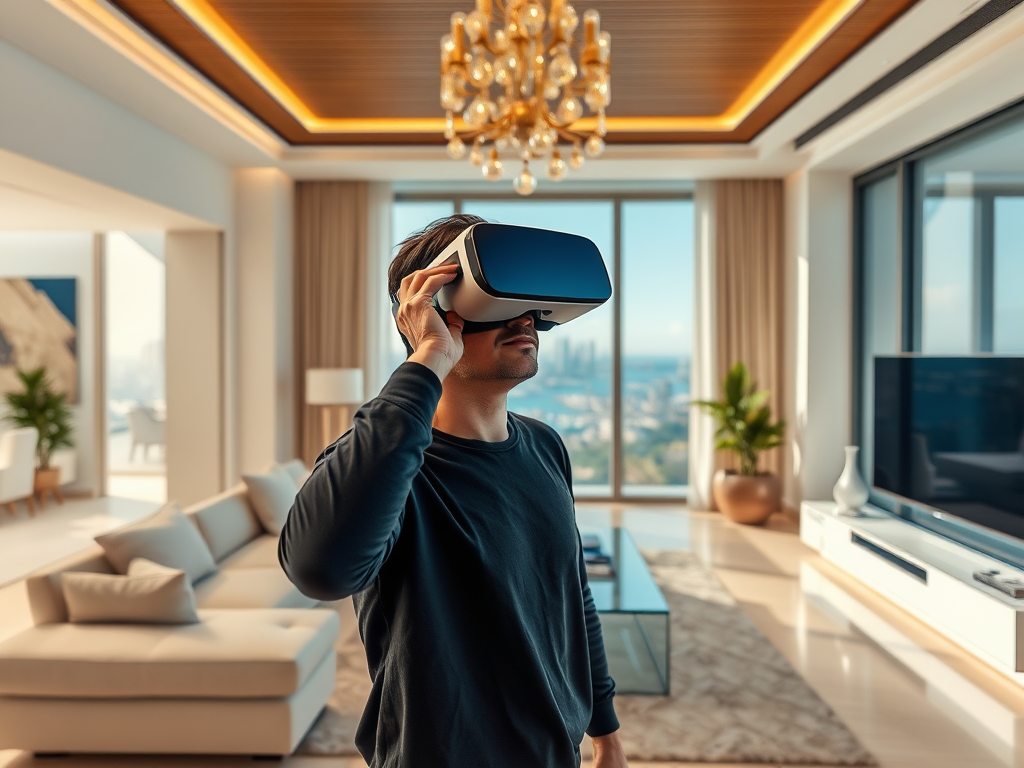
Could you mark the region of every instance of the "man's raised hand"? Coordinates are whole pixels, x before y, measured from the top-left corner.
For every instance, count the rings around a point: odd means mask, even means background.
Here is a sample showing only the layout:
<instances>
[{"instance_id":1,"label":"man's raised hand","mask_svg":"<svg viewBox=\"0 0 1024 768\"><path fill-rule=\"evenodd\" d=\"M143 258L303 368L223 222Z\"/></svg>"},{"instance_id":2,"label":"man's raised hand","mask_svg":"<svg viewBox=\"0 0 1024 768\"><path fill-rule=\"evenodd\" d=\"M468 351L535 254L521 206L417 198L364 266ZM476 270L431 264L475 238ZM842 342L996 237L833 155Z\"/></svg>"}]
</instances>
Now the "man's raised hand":
<instances>
[{"instance_id":1,"label":"man's raised hand","mask_svg":"<svg viewBox=\"0 0 1024 768\"><path fill-rule=\"evenodd\" d=\"M457 264L445 264L434 268L415 271L401 280L398 296L400 305L396 314L398 326L414 351L408 360L420 363L432 369L442 382L463 354L462 328L464 320L452 311L447 312L447 324L433 307L433 297L443 286L456 278L458 268Z\"/></svg>"}]
</instances>

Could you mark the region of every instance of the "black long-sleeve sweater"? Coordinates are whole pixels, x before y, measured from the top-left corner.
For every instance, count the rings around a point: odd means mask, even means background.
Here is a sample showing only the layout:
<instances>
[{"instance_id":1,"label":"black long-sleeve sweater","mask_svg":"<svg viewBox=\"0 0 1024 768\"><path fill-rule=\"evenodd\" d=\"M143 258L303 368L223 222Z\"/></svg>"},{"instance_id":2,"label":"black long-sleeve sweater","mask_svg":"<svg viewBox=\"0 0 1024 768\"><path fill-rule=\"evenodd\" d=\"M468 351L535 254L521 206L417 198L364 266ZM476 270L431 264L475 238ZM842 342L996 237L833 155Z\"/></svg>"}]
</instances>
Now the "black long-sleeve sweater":
<instances>
[{"instance_id":1,"label":"black long-sleeve sweater","mask_svg":"<svg viewBox=\"0 0 1024 768\"><path fill-rule=\"evenodd\" d=\"M325 601L353 595L373 686L357 732L356 744L371 768L569 768L580 765L578 746L585 732L600 737L619 728L613 707L614 684L608 673L600 625L588 585L575 520L568 455L557 433L542 422L509 413L507 440L494 443L453 437L430 427L442 388L436 374L418 363L404 363L378 396L356 412L353 428L325 450L296 499L280 539L279 558L290 579L305 594Z\"/></svg>"}]
</instances>

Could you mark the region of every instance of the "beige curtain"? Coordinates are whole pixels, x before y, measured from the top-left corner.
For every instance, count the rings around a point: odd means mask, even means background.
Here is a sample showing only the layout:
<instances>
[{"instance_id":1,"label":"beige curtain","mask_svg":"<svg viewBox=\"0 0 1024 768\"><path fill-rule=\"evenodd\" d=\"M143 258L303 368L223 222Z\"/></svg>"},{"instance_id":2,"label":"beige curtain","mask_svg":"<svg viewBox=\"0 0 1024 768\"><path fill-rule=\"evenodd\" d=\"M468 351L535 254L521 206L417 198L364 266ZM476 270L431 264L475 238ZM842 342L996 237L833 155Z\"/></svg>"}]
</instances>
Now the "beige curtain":
<instances>
[{"instance_id":1,"label":"beige curtain","mask_svg":"<svg viewBox=\"0 0 1024 768\"><path fill-rule=\"evenodd\" d=\"M754 179L750 180L719 180L714 182L715 316L717 382L721 382L729 368L737 361L744 362L761 388L769 390L773 419L781 414L783 390L783 190L782 181L777 179ZM763 455L760 471L781 472L782 452L778 448ZM731 457L719 453L718 466L732 467Z\"/></svg>"},{"instance_id":2,"label":"beige curtain","mask_svg":"<svg viewBox=\"0 0 1024 768\"><path fill-rule=\"evenodd\" d=\"M294 278L296 413L296 444L303 459L310 466L323 448L320 408L305 405L305 371L310 368L363 368L366 361L368 260L369 183L358 181L298 182L295 195L295 245Z\"/></svg>"}]
</instances>

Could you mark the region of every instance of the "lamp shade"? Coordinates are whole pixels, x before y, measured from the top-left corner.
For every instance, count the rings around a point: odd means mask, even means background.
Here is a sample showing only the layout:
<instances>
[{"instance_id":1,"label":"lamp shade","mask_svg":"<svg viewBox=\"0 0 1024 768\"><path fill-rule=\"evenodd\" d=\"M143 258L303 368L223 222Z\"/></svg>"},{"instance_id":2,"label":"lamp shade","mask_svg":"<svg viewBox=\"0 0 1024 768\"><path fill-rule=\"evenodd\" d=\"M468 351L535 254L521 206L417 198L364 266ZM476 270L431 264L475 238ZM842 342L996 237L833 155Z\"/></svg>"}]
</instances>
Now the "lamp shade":
<instances>
[{"instance_id":1,"label":"lamp shade","mask_svg":"<svg viewBox=\"0 0 1024 768\"><path fill-rule=\"evenodd\" d=\"M363 369L315 368L306 370L306 403L310 405L344 405L361 403L363 399Z\"/></svg>"}]
</instances>

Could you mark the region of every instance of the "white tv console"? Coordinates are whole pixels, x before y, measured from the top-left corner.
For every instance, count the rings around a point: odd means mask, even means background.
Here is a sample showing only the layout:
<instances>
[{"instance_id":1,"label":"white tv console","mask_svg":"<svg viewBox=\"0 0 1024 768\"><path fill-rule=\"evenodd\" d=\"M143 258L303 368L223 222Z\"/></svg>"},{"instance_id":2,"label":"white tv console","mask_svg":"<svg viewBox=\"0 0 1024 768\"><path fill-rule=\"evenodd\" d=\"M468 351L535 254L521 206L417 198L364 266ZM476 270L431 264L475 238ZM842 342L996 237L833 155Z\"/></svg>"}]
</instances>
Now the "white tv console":
<instances>
[{"instance_id":1,"label":"white tv console","mask_svg":"<svg viewBox=\"0 0 1024 768\"><path fill-rule=\"evenodd\" d=\"M973 579L973 573L979 570L998 569L1004 574L1024 579L1024 572L986 555L870 506L863 507L864 517L836 516L837 505L831 502L802 502L799 527L802 541L837 566L937 630L1019 684L1024 685L1024 599L1016 599Z\"/></svg>"}]
</instances>

